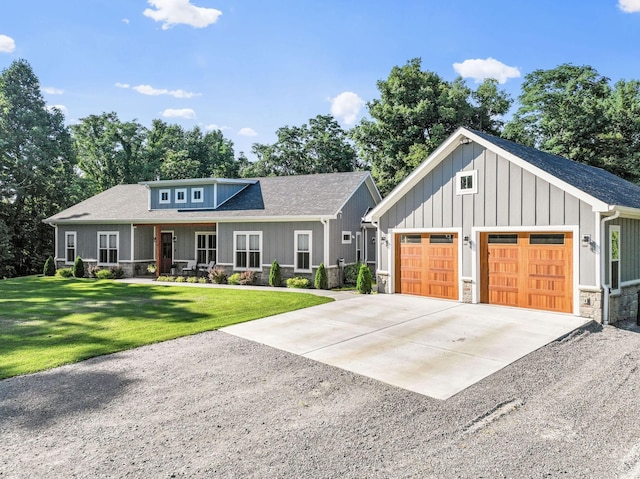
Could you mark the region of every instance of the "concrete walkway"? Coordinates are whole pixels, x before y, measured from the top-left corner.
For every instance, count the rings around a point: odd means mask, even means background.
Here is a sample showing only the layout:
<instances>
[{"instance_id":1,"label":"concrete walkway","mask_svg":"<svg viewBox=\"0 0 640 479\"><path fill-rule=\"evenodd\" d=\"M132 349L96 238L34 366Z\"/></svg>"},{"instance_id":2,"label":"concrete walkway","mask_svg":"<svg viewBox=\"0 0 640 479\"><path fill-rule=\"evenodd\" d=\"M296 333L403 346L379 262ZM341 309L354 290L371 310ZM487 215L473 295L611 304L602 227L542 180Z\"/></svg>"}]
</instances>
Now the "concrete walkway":
<instances>
[{"instance_id":1,"label":"concrete walkway","mask_svg":"<svg viewBox=\"0 0 640 479\"><path fill-rule=\"evenodd\" d=\"M223 328L223 332L264 344L379 380L389 384L442 400L446 399L530 353L588 323L587 319L569 315L477 304L469 304L403 295L371 295L365 296L342 293L340 301Z\"/></svg>"}]
</instances>

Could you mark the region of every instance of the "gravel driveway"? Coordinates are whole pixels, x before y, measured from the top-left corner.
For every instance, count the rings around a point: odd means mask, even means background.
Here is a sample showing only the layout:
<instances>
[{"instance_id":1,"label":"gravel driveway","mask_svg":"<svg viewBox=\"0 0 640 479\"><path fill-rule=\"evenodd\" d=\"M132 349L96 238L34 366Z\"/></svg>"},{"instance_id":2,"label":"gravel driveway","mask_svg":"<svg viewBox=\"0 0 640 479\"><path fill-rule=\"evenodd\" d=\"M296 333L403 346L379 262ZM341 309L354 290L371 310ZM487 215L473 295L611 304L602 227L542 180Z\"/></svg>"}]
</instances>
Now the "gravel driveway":
<instances>
[{"instance_id":1,"label":"gravel driveway","mask_svg":"<svg viewBox=\"0 0 640 479\"><path fill-rule=\"evenodd\" d=\"M210 332L95 359L42 373L0 381L0 478L135 477L386 478L393 477L476 478L527 477L640 478L640 334L609 327L593 327L545 347L445 401L436 400L220 332Z\"/></svg>"}]
</instances>

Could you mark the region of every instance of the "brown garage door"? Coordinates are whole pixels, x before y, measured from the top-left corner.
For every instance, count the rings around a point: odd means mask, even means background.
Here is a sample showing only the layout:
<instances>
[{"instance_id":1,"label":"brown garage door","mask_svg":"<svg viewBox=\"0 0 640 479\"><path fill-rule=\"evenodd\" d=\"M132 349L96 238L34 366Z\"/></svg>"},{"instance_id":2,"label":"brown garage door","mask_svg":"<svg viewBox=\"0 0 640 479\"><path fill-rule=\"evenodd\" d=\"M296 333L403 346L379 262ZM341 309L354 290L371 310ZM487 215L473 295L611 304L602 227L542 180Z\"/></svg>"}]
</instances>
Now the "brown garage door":
<instances>
[{"instance_id":1,"label":"brown garage door","mask_svg":"<svg viewBox=\"0 0 640 479\"><path fill-rule=\"evenodd\" d=\"M481 302L495 304L563 312L572 312L572 233L530 233L520 232L511 234L501 234L482 233L481 238Z\"/></svg>"},{"instance_id":2,"label":"brown garage door","mask_svg":"<svg viewBox=\"0 0 640 479\"><path fill-rule=\"evenodd\" d=\"M458 299L458 257L457 234L440 234L418 233L416 234L399 234L396 238L396 292L401 293L449 299Z\"/></svg>"}]
</instances>

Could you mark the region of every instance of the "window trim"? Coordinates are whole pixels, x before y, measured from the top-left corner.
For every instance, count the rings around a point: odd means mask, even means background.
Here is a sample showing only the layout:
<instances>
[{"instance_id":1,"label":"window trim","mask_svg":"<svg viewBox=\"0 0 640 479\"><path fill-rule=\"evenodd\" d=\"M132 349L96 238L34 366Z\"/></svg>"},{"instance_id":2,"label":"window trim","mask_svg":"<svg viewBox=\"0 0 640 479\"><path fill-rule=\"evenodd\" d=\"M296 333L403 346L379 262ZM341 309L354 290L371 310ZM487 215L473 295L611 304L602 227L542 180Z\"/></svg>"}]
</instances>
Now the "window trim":
<instances>
[{"instance_id":1,"label":"window trim","mask_svg":"<svg viewBox=\"0 0 640 479\"><path fill-rule=\"evenodd\" d=\"M459 195L472 194L476 194L478 190L477 173L478 170L472 170L468 171L460 171L456 173L456 194ZM468 177L471 176L472 184L472 188L462 188L461 182L463 177Z\"/></svg>"},{"instance_id":2,"label":"window trim","mask_svg":"<svg viewBox=\"0 0 640 479\"><path fill-rule=\"evenodd\" d=\"M116 266L119 264L120 256L119 251L120 247L119 238L119 231L97 231L97 266ZM100 262L100 235L107 235L107 262ZM109 251L113 249L109 247L109 235L115 235L116 239L116 246L115 248L117 259L115 263L108 262L109 256Z\"/></svg>"},{"instance_id":3,"label":"window trim","mask_svg":"<svg viewBox=\"0 0 640 479\"><path fill-rule=\"evenodd\" d=\"M313 268L312 258L313 244L313 235L311 230L294 230L294 272L308 273L312 272ZM300 268L298 262L298 253L303 252L298 250L298 237L301 235L309 235L309 247L308 251L309 259L309 268L307 269Z\"/></svg>"},{"instance_id":4,"label":"window trim","mask_svg":"<svg viewBox=\"0 0 640 479\"><path fill-rule=\"evenodd\" d=\"M75 260L77 256L77 231L66 231L65 234L64 248L64 252L65 264L68 265L74 264ZM74 244L73 248L74 252L72 261L68 261L68 242L67 238L71 236L74 238L73 243Z\"/></svg>"},{"instance_id":5,"label":"window trim","mask_svg":"<svg viewBox=\"0 0 640 479\"><path fill-rule=\"evenodd\" d=\"M178 204L182 204L187 203L187 189L185 188L179 188L175 189L175 203ZM183 198L179 200L179 194L183 193Z\"/></svg>"},{"instance_id":6,"label":"window trim","mask_svg":"<svg viewBox=\"0 0 640 479\"><path fill-rule=\"evenodd\" d=\"M619 292L621 288L621 260L621 233L620 235L621 230L620 225L611 225L609 228L608 257L609 261L608 267L609 269L609 284L611 292ZM613 250L612 246L613 242L613 233L617 231L618 245L618 258L614 260L613 255ZM613 286L613 265L614 261L617 262L617 286L615 289Z\"/></svg>"},{"instance_id":7,"label":"window trim","mask_svg":"<svg viewBox=\"0 0 640 479\"><path fill-rule=\"evenodd\" d=\"M350 231L342 231L342 237L341 235L343 245L348 244L352 244L352 232ZM348 239L344 238L348 236Z\"/></svg>"},{"instance_id":8,"label":"window trim","mask_svg":"<svg viewBox=\"0 0 640 479\"><path fill-rule=\"evenodd\" d=\"M171 190L169 189L160 189L158 194L159 204L170 204L171 202ZM167 195L167 199L165 200L162 199L164 193L168 194Z\"/></svg>"},{"instance_id":9,"label":"window trim","mask_svg":"<svg viewBox=\"0 0 640 479\"><path fill-rule=\"evenodd\" d=\"M262 231L233 231L233 267L234 271L262 271L263 233ZM257 235L259 238L259 247L258 251L259 255L258 267L249 268L249 253L252 251L249 249L250 241L250 236ZM237 246L237 238L240 236L246 236L247 254L247 267L238 266L237 261L237 255L238 251Z\"/></svg>"},{"instance_id":10,"label":"window trim","mask_svg":"<svg viewBox=\"0 0 640 479\"><path fill-rule=\"evenodd\" d=\"M362 234L359 230L355 234L355 246L356 262L364 262L362 256Z\"/></svg>"},{"instance_id":11,"label":"window trim","mask_svg":"<svg viewBox=\"0 0 640 479\"><path fill-rule=\"evenodd\" d=\"M192 188L191 191L191 202L194 203L203 203L204 201L204 188L200 187L201 188ZM196 200L195 196L196 192L200 192L200 198Z\"/></svg>"},{"instance_id":12,"label":"window trim","mask_svg":"<svg viewBox=\"0 0 640 479\"><path fill-rule=\"evenodd\" d=\"M210 261L214 261L214 264L217 264L217 251L218 253L217 244L217 231L195 231L195 256L196 262L198 258L198 251L202 249L198 247L198 236L201 235L210 236L208 235L216 236L215 242L216 246L213 250L214 254L214 258L209 258L209 261L203 263L196 263L199 264L206 264ZM207 257L210 250L207 246L204 250L207 251ZM208 245L208 238L206 241Z\"/></svg>"}]
</instances>

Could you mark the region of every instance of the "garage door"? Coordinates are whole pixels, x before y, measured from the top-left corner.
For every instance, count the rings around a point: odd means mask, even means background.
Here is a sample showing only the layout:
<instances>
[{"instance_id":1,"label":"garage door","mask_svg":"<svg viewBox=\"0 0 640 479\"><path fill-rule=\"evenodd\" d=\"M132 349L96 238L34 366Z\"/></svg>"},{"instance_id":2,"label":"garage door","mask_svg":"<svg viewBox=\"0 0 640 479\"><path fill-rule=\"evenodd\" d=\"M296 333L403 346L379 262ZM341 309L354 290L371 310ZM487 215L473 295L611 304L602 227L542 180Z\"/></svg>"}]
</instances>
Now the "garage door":
<instances>
[{"instance_id":1,"label":"garage door","mask_svg":"<svg viewBox=\"0 0 640 479\"><path fill-rule=\"evenodd\" d=\"M481 235L481 302L494 304L563 312L573 312L572 299L572 254L572 233L529 233L521 232L510 234L497 234L485 233Z\"/></svg>"},{"instance_id":2,"label":"garage door","mask_svg":"<svg viewBox=\"0 0 640 479\"><path fill-rule=\"evenodd\" d=\"M458 299L458 261L457 234L439 234L419 233L417 234L398 234L396 240L396 292L401 293L449 299Z\"/></svg>"}]
</instances>

